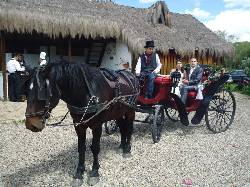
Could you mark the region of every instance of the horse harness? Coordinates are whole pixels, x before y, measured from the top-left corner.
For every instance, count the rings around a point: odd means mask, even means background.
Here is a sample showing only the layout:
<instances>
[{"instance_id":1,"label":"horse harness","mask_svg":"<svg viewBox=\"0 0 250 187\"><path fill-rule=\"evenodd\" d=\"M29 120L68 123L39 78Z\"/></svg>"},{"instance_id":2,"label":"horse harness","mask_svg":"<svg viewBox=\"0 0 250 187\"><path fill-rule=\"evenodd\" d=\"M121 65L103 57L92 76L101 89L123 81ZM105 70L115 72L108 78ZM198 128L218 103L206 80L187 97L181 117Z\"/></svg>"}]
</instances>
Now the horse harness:
<instances>
[{"instance_id":1,"label":"horse harness","mask_svg":"<svg viewBox=\"0 0 250 187\"><path fill-rule=\"evenodd\" d=\"M137 83L136 80L134 85L129 77L134 75L130 72L121 70L119 71L115 71L104 69L102 69L102 74L108 83L112 82L112 84L115 84L115 97L110 101L105 101L104 103L100 103L98 97L94 95L94 91L93 91L87 78L85 72L83 72L84 78L90 94L90 98L86 107L78 107L67 104L69 110L61 120L60 122L53 124L49 125L60 125L70 111L75 114L82 115L81 119L79 123L75 123L74 125L77 126L81 124L85 124L103 111L108 109L113 104L118 103L123 104L130 107L135 107L136 98L139 94L139 91L137 87ZM40 77L40 73L43 72L46 66L39 66L36 72L36 82L38 86L38 100L45 101L45 109L37 112L31 113L26 113L25 116L30 117L41 116L44 121L50 116L51 103L50 102L52 95L50 81L49 79L43 79ZM132 87L133 93L128 95L122 95L120 81L119 83L120 76L127 81L130 87ZM88 119L83 121L85 115L92 113L96 113ZM61 91L56 83L56 87L60 95Z\"/></svg>"},{"instance_id":2,"label":"horse harness","mask_svg":"<svg viewBox=\"0 0 250 187\"><path fill-rule=\"evenodd\" d=\"M139 94L139 89L138 91L136 83L135 81L134 85L129 77L131 75L133 76L131 72L126 71L122 70L116 71L105 69L101 69L102 74L109 86L115 88L115 96L110 102L106 101L102 103L99 103L99 99L98 97L94 95L94 91L93 91L87 78L84 71L84 76L86 84L89 90L91 96L86 107L78 107L67 104L68 109L73 113L75 114L82 115L80 122L73 124L76 126L85 124L94 118L102 112L110 108L111 105L118 103L125 105L129 107L135 107L135 105L136 99ZM128 83L131 88L132 86L133 93L128 95L122 95L120 81L119 82L120 76ZM90 114L92 113L96 113L86 120L83 120L86 115L86 114Z\"/></svg>"}]
</instances>

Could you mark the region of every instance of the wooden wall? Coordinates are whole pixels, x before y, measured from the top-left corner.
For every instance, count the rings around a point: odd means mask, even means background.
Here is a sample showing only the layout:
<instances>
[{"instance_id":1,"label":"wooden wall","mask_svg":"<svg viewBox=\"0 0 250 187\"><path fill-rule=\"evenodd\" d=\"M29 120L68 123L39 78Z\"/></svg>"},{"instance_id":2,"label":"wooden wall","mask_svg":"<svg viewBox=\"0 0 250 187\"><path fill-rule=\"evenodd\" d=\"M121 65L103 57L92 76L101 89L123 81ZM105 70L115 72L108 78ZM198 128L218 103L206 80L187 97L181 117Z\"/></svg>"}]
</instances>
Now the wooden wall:
<instances>
[{"instance_id":1,"label":"wooden wall","mask_svg":"<svg viewBox=\"0 0 250 187\"><path fill-rule=\"evenodd\" d=\"M5 40L3 36L3 35L0 34L0 71L2 71L3 77L3 94L4 98L3 98L6 102L7 98L7 73L6 69L5 56Z\"/></svg>"},{"instance_id":2,"label":"wooden wall","mask_svg":"<svg viewBox=\"0 0 250 187\"><path fill-rule=\"evenodd\" d=\"M166 55L159 54L160 60L162 64L161 73L162 74L166 75L170 73L171 69L175 68L176 64L176 54L172 52L170 52Z\"/></svg>"},{"instance_id":3,"label":"wooden wall","mask_svg":"<svg viewBox=\"0 0 250 187\"><path fill-rule=\"evenodd\" d=\"M162 74L166 75L170 73L171 69L175 68L176 67L177 57L176 53L173 50L172 52L170 51L167 55L159 54L160 59L162 64L161 74ZM196 59L198 60L199 64L203 64L210 65L214 66L215 65L219 65L216 63L222 63L220 62L216 62L219 60L214 56L208 55L204 55L196 53ZM190 56L183 56L185 57L181 57L183 64L183 65L189 63ZM178 58L180 58L179 55Z\"/></svg>"}]
</instances>

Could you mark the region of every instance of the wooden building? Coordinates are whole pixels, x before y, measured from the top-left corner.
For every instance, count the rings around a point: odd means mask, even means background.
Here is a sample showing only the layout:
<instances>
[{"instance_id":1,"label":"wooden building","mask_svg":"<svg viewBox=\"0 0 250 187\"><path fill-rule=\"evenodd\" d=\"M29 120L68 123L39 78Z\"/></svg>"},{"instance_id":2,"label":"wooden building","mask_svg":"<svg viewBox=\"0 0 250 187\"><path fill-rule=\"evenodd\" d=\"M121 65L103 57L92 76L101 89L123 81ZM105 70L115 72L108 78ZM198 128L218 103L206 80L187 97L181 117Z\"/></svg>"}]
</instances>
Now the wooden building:
<instances>
[{"instance_id":1,"label":"wooden building","mask_svg":"<svg viewBox=\"0 0 250 187\"><path fill-rule=\"evenodd\" d=\"M188 59L193 56L197 57L200 63L205 64L217 64L223 56L233 54L234 50L232 45L221 39L204 25L192 16L188 14L181 14L170 12L164 1L158 1L152 6L146 9L135 8L116 4L108 1L92 0L27 0L23 1L15 0L0 0L0 71L2 71L3 87L3 94L5 101L7 98L7 84L6 63L12 54L18 52L24 53L35 67L40 51L46 51L48 55L49 60L53 61L55 58L66 57L70 61L77 61L77 60L97 66L117 64L116 61L123 60L128 61L134 69L139 54L144 53L145 40L154 40L163 65L161 73L166 75L175 66L177 58L182 58L184 62L188 62Z\"/></svg>"}]
</instances>

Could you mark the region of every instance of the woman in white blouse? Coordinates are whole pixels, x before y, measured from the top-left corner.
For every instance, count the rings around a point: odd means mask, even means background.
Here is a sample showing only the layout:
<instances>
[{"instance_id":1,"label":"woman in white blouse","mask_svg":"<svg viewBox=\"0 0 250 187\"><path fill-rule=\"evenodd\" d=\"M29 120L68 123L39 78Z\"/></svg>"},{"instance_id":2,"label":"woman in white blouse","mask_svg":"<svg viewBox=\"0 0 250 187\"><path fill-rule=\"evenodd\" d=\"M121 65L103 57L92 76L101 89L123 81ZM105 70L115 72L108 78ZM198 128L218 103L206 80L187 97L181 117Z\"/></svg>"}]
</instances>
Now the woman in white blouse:
<instances>
[{"instance_id":1,"label":"woman in white blouse","mask_svg":"<svg viewBox=\"0 0 250 187\"><path fill-rule=\"evenodd\" d=\"M177 60L176 68L171 70L170 75L172 72L176 72L176 71L180 72L181 76L180 80L176 88L174 88L176 89L172 88L172 93L174 93L179 96L180 96L180 86L184 83L182 82L185 76L185 70L184 70L182 62L179 60Z\"/></svg>"}]
</instances>

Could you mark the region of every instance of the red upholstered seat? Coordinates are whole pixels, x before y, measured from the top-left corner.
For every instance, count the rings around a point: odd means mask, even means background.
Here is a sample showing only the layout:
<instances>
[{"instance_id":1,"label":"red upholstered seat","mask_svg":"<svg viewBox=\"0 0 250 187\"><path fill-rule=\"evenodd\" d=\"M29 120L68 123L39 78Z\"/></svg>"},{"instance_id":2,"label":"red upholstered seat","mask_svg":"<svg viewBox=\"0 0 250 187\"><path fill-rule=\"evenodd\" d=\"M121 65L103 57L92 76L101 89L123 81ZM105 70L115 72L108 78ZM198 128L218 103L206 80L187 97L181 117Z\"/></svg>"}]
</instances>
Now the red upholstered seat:
<instances>
[{"instance_id":1,"label":"red upholstered seat","mask_svg":"<svg viewBox=\"0 0 250 187\"><path fill-rule=\"evenodd\" d=\"M157 84L171 84L172 83L171 78L169 75L163 75L165 76L160 76L156 77L154 82Z\"/></svg>"},{"instance_id":2,"label":"red upholstered seat","mask_svg":"<svg viewBox=\"0 0 250 187\"><path fill-rule=\"evenodd\" d=\"M197 94L197 91L191 91L188 93L188 97L195 98L196 98Z\"/></svg>"}]
</instances>

